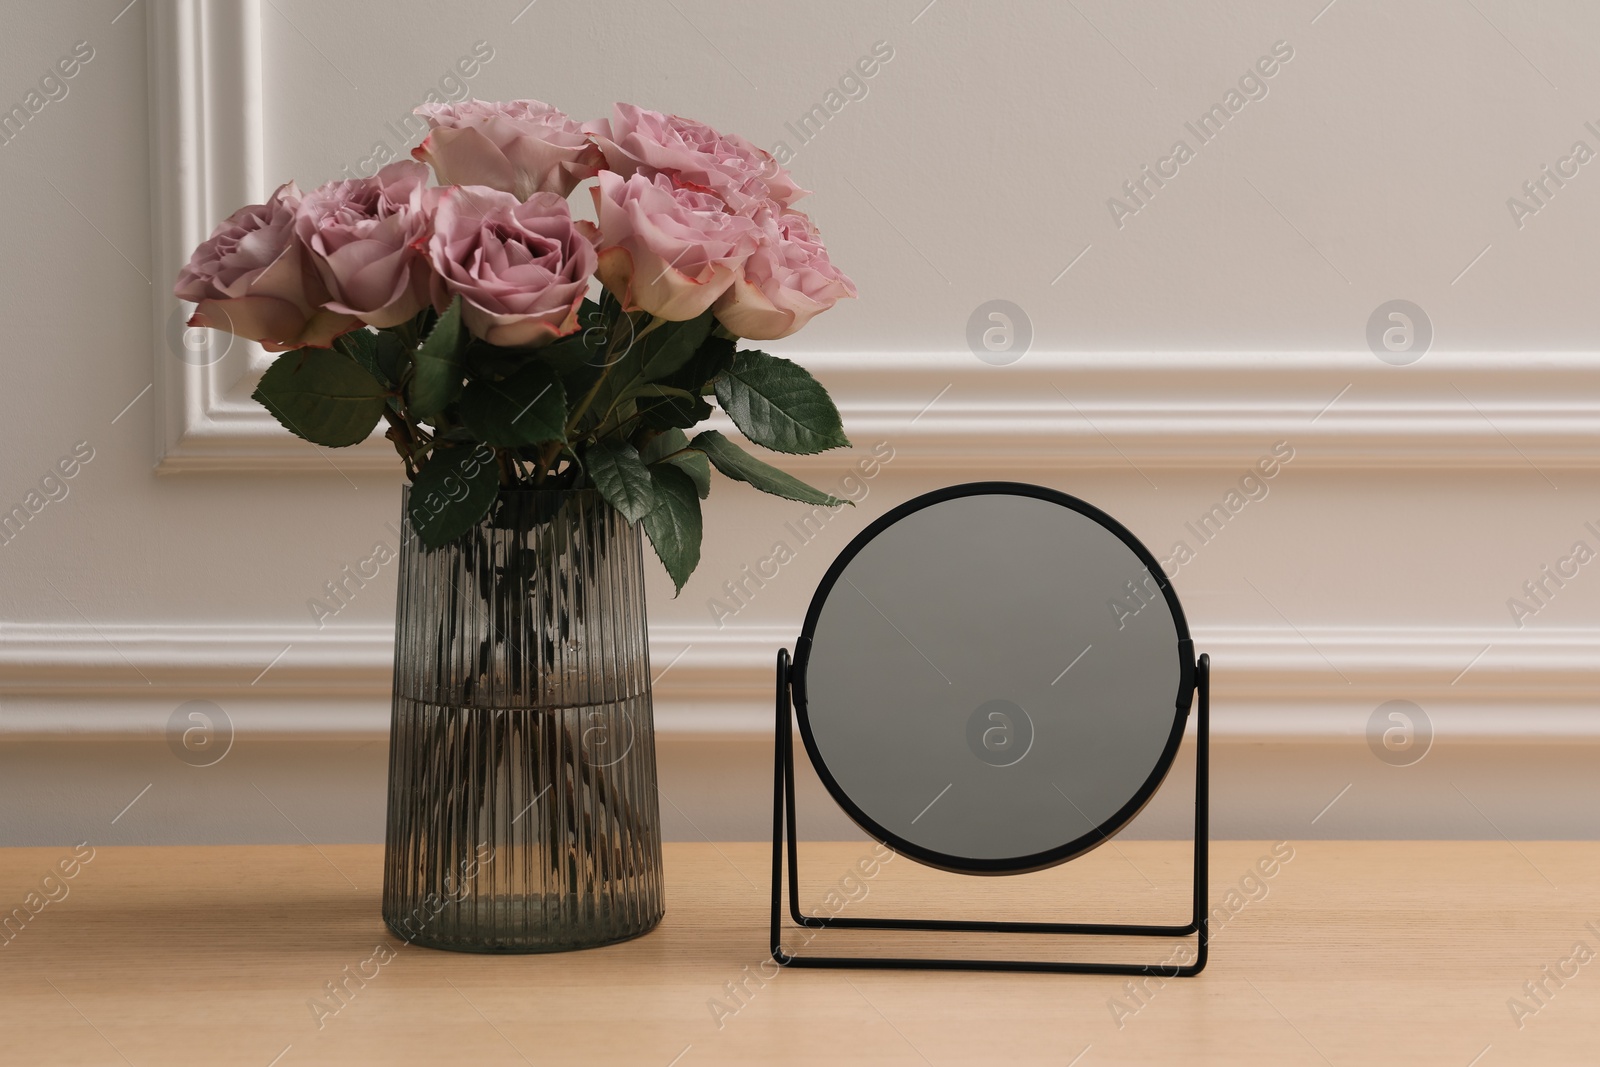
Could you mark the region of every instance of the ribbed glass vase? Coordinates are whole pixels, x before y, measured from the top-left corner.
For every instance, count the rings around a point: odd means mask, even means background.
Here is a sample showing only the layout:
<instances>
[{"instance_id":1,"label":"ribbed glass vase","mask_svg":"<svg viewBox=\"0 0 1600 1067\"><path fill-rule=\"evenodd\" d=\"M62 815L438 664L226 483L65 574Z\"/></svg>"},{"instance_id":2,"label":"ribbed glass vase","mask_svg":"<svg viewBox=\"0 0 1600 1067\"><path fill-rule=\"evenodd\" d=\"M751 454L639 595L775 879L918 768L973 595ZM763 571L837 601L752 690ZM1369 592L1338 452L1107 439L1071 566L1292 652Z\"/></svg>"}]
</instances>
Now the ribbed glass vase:
<instances>
[{"instance_id":1,"label":"ribbed glass vase","mask_svg":"<svg viewBox=\"0 0 1600 1067\"><path fill-rule=\"evenodd\" d=\"M437 948L482 952L547 952L590 947L637 936L657 925L663 913L659 820L640 528L627 522L593 490L503 492L481 525L443 548L427 550L402 514L383 914L387 926L408 942Z\"/></svg>"}]
</instances>

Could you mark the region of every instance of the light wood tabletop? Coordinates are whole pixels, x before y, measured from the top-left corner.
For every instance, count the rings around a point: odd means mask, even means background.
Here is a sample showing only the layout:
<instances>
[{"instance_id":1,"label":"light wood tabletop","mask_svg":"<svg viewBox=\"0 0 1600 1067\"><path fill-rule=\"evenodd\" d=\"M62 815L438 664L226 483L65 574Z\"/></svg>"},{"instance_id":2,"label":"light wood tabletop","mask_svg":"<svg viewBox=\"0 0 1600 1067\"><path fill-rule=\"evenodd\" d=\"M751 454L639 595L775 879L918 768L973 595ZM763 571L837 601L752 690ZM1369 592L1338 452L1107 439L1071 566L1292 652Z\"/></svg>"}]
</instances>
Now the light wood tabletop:
<instances>
[{"instance_id":1,"label":"light wood tabletop","mask_svg":"<svg viewBox=\"0 0 1600 1067\"><path fill-rule=\"evenodd\" d=\"M1403 1064L1466 1067L1600 1063L1600 842L1214 842L1211 871L1217 923L1209 968L1199 977L1131 986L1114 977L976 973L789 970L774 975L766 955L769 847L760 843L666 845L667 917L656 931L631 942L579 953L538 956L466 956L403 945L379 920L381 848L369 846L0 849L0 906L10 917L0 949L0 1063L13 1064L217 1065L617 1063L688 1067L707 1063L954 1064ZM1182 922L1189 845L1119 840L1057 870L1012 879L941 875L900 858L858 873L876 846L866 843L803 844L803 908L862 915L907 911L955 917ZM1182 942L1007 938L1003 947L1035 956L1169 961ZM881 934L835 931L789 938L796 951L850 951ZM954 939L917 934L921 946L954 952Z\"/></svg>"}]
</instances>

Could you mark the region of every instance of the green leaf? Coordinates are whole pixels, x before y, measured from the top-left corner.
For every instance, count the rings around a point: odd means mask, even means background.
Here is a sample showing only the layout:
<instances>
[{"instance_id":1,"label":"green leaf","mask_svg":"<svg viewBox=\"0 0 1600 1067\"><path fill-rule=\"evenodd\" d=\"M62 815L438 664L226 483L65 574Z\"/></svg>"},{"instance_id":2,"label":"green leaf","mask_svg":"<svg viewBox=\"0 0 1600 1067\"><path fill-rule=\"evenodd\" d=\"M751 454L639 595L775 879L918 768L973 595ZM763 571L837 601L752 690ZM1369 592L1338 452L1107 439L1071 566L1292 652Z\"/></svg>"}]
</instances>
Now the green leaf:
<instances>
[{"instance_id":1,"label":"green leaf","mask_svg":"<svg viewBox=\"0 0 1600 1067\"><path fill-rule=\"evenodd\" d=\"M645 427L657 430L672 428L690 428L712 416L712 406L700 396L687 401L676 397L667 397L658 402L652 403L644 410L641 421Z\"/></svg>"},{"instance_id":2,"label":"green leaf","mask_svg":"<svg viewBox=\"0 0 1600 1067\"><path fill-rule=\"evenodd\" d=\"M601 337L597 334L592 334L586 329L579 330L540 349L527 350L530 354L548 363L561 374L570 373L587 364L598 366L600 353L597 347ZM587 321L584 315L580 314L580 324ZM591 306L593 302L586 302L586 307Z\"/></svg>"},{"instance_id":3,"label":"green leaf","mask_svg":"<svg viewBox=\"0 0 1600 1067\"><path fill-rule=\"evenodd\" d=\"M375 380L388 387L392 387L394 383L380 367L377 359L378 335L367 328L362 327L333 339L333 348L353 360L370 374Z\"/></svg>"},{"instance_id":4,"label":"green leaf","mask_svg":"<svg viewBox=\"0 0 1600 1067\"><path fill-rule=\"evenodd\" d=\"M708 429L696 436L689 446L704 452L719 471L726 476L752 485L759 490L793 500L827 506L836 506L847 502L814 488L786 473L748 454L718 431Z\"/></svg>"},{"instance_id":5,"label":"green leaf","mask_svg":"<svg viewBox=\"0 0 1600 1067\"><path fill-rule=\"evenodd\" d=\"M476 438L494 446L512 447L535 444L563 438L567 413L565 393L553 369L541 363L529 363L502 381L475 380L467 384L462 394L459 407L461 419Z\"/></svg>"},{"instance_id":6,"label":"green leaf","mask_svg":"<svg viewBox=\"0 0 1600 1067\"><path fill-rule=\"evenodd\" d=\"M709 310L692 320L663 322L633 345L632 351L640 354L639 372L641 381L656 381L667 377L687 364L715 326L715 319Z\"/></svg>"},{"instance_id":7,"label":"green leaf","mask_svg":"<svg viewBox=\"0 0 1600 1067\"><path fill-rule=\"evenodd\" d=\"M649 464L658 463L668 455L688 447L688 438L680 429L669 429L654 436L639 450L642 462Z\"/></svg>"},{"instance_id":8,"label":"green leaf","mask_svg":"<svg viewBox=\"0 0 1600 1067\"><path fill-rule=\"evenodd\" d=\"M786 454L811 454L850 444L843 431L840 416L828 393L811 374L794 362L759 351L740 351L730 368L714 379L717 398L721 406L744 435L757 444Z\"/></svg>"},{"instance_id":9,"label":"green leaf","mask_svg":"<svg viewBox=\"0 0 1600 1067\"><path fill-rule=\"evenodd\" d=\"M462 369L466 375L476 378L501 378L508 377L527 363L531 350L507 348L493 345L477 339L469 339L464 349L462 359Z\"/></svg>"},{"instance_id":10,"label":"green leaf","mask_svg":"<svg viewBox=\"0 0 1600 1067\"><path fill-rule=\"evenodd\" d=\"M689 362L715 325L710 310L695 319L679 322L668 321L651 324L654 328L631 343L627 349L606 372L606 377L591 408L591 414L603 416L620 400L631 396L643 385L663 379L677 371Z\"/></svg>"},{"instance_id":11,"label":"green leaf","mask_svg":"<svg viewBox=\"0 0 1600 1067\"><path fill-rule=\"evenodd\" d=\"M463 339L465 345L462 361L462 368L468 376L479 378L505 378L532 362L549 366L564 377L582 368L589 351L584 345L583 335L579 331L545 346L499 346L467 335Z\"/></svg>"},{"instance_id":12,"label":"green leaf","mask_svg":"<svg viewBox=\"0 0 1600 1067\"><path fill-rule=\"evenodd\" d=\"M253 395L287 429L306 440L329 447L345 447L366 440L385 410L384 386L350 356L330 349L299 349L280 356L263 376Z\"/></svg>"},{"instance_id":13,"label":"green leaf","mask_svg":"<svg viewBox=\"0 0 1600 1067\"><path fill-rule=\"evenodd\" d=\"M589 477L604 498L631 523L647 516L655 503L650 472L641 461L638 451L626 441L604 440L593 444L585 453L585 468Z\"/></svg>"},{"instance_id":14,"label":"green leaf","mask_svg":"<svg viewBox=\"0 0 1600 1067\"><path fill-rule=\"evenodd\" d=\"M464 332L461 327L461 300L458 295L441 316L414 356L414 372L406 390L412 416L422 420L432 420L460 395L462 388L462 364Z\"/></svg>"},{"instance_id":15,"label":"green leaf","mask_svg":"<svg viewBox=\"0 0 1600 1067\"><path fill-rule=\"evenodd\" d=\"M499 491L499 473L493 450L486 445L479 444L473 447L437 447L414 480L410 493L408 512L414 528L428 548L436 548L455 539L476 525L490 509Z\"/></svg>"},{"instance_id":16,"label":"green leaf","mask_svg":"<svg viewBox=\"0 0 1600 1067\"><path fill-rule=\"evenodd\" d=\"M393 328L400 339L410 339L408 347L416 348L416 339L424 337L432 330L439 318L439 314L430 304L426 304L411 320Z\"/></svg>"},{"instance_id":17,"label":"green leaf","mask_svg":"<svg viewBox=\"0 0 1600 1067\"><path fill-rule=\"evenodd\" d=\"M409 359L409 352L404 343L398 335L388 330L380 330L376 336L375 361L380 372L391 386L397 386L403 379L403 374Z\"/></svg>"},{"instance_id":18,"label":"green leaf","mask_svg":"<svg viewBox=\"0 0 1600 1067\"><path fill-rule=\"evenodd\" d=\"M736 355L736 339L720 336L714 331L697 348L692 358L679 369L663 379L666 384L676 386L696 395L701 395L710 392L709 385L718 375L733 365Z\"/></svg>"},{"instance_id":19,"label":"green leaf","mask_svg":"<svg viewBox=\"0 0 1600 1067\"><path fill-rule=\"evenodd\" d=\"M689 451L663 461L683 471L690 477L701 499L706 499L709 495L711 487L711 470L709 461L703 453Z\"/></svg>"},{"instance_id":20,"label":"green leaf","mask_svg":"<svg viewBox=\"0 0 1600 1067\"><path fill-rule=\"evenodd\" d=\"M679 428L668 428L650 440L641 451L641 460L653 469L656 464L669 464L681 470L691 478L700 499L706 499L710 491L710 464L704 452L689 450L687 436Z\"/></svg>"},{"instance_id":21,"label":"green leaf","mask_svg":"<svg viewBox=\"0 0 1600 1067\"><path fill-rule=\"evenodd\" d=\"M582 303L578 316L580 328L577 332L539 351L540 358L552 365L561 377L568 397L575 400L588 394L604 368L611 330L620 327L630 331L634 328L616 309L608 313L601 304L585 299ZM617 308L614 300L606 302L608 307Z\"/></svg>"},{"instance_id":22,"label":"green leaf","mask_svg":"<svg viewBox=\"0 0 1600 1067\"><path fill-rule=\"evenodd\" d=\"M695 485L688 474L671 465L661 464L650 469L655 504L642 521L653 548L675 585L675 594L680 591L699 563L702 537L702 515Z\"/></svg>"},{"instance_id":23,"label":"green leaf","mask_svg":"<svg viewBox=\"0 0 1600 1067\"><path fill-rule=\"evenodd\" d=\"M672 397L680 399L686 402L692 402L697 398L695 394L683 389L658 383L651 383L639 386L630 391L624 399L642 398L651 399Z\"/></svg>"}]
</instances>

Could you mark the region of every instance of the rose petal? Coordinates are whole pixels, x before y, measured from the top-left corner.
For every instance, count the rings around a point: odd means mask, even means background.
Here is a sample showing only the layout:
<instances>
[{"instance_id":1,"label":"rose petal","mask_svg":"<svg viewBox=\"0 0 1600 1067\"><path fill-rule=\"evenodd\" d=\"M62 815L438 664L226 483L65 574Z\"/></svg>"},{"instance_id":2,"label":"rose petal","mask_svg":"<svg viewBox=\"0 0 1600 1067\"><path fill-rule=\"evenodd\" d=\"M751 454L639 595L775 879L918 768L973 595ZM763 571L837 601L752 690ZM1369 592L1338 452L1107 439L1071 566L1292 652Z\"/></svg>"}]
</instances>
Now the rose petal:
<instances>
[{"instance_id":1,"label":"rose petal","mask_svg":"<svg viewBox=\"0 0 1600 1067\"><path fill-rule=\"evenodd\" d=\"M461 297L464 321L470 334L497 345L522 346L542 345L577 329L576 309L581 303L597 259L592 242L574 226L566 200L554 192L538 192L519 203L514 195L486 187L457 187L440 192L427 254L435 275L430 281L434 307L444 308L453 297Z\"/></svg>"},{"instance_id":2,"label":"rose petal","mask_svg":"<svg viewBox=\"0 0 1600 1067\"><path fill-rule=\"evenodd\" d=\"M413 157L432 165L436 177L441 185L480 185L512 193L515 175L512 164L494 143L475 128L455 129L437 126L412 153Z\"/></svg>"}]
</instances>

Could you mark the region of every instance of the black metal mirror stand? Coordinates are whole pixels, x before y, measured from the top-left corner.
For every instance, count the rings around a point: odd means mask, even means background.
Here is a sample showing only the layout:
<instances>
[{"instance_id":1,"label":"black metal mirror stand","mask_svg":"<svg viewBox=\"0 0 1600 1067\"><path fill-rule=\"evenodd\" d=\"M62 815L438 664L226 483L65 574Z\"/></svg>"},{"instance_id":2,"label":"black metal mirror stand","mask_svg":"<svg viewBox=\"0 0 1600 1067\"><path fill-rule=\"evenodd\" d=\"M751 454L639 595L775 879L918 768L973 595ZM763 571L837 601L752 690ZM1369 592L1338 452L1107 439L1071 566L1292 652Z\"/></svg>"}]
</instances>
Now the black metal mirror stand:
<instances>
[{"instance_id":1,"label":"black metal mirror stand","mask_svg":"<svg viewBox=\"0 0 1600 1067\"><path fill-rule=\"evenodd\" d=\"M1208 935L1209 655L1197 657L1197 730L1192 919L1182 926L910 919L851 916L803 917L798 904L799 889L789 652L783 648L776 657L776 713L771 912L771 954L781 966L810 967L1008 971L1129 976L1190 977L1200 973L1207 961ZM797 929L851 929L1160 937L1197 936L1195 959L1189 964L1134 964L943 958L852 957L791 955L782 948L785 852L787 856L788 912Z\"/></svg>"}]
</instances>

